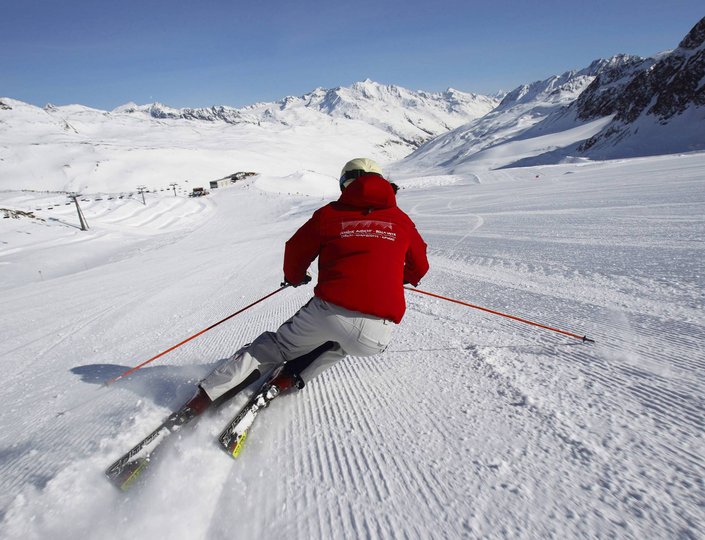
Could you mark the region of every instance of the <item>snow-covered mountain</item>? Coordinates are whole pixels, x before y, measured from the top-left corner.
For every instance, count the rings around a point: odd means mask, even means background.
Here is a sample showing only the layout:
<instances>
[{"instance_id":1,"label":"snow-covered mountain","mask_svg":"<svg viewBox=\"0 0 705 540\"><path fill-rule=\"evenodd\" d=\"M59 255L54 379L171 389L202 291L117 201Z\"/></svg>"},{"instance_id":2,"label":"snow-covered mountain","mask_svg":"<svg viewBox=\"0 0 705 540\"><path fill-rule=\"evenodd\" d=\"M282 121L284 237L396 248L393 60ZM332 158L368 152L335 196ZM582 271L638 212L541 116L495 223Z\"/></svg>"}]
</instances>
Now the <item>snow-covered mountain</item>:
<instances>
[{"instance_id":1,"label":"snow-covered mountain","mask_svg":"<svg viewBox=\"0 0 705 540\"><path fill-rule=\"evenodd\" d=\"M466 93L451 88L442 93L417 92L393 85L381 85L368 79L348 87L341 87L330 90L319 89L300 98L287 98L281 105L281 111L285 112L298 107L312 108L334 117L360 120L383 129L397 136L408 144L417 145L431 138L455 128L469 121L483 116L497 106L498 100L488 96Z\"/></svg>"},{"instance_id":2,"label":"snow-covered mountain","mask_svg":"<svg viewBox=\"0 0 705 540\"><path fill-rule=\"evenodd\" d=\"M500 102L494 97L462 92L451 88L441 93L414 91L395 85L383 85L368 79L350 86L331 89L318 88L300 97L289 96L279 101L259 103L242 108L235 108L223 106L206 108L190 108L174 109L158 103L144 106L129 104L115 109L113 113L145 113L155 118L215 121L219 120L233 124L250 124L277 123L287 126L320 122L319 113L335 118L363 121L390 133L410 146L414 146L488 113Z\"/></svg>"},{"instance_id":3,"label":"snow-covered mountain","mask_svg":"<svg viewBox=\"0 0 705 540\"><path fill-rule=\"evenodd\" d=\"M604 159L705 150L705 17L692 29L675 50L650 58L621 55L596 61L583 70L574 71L519 87L508 94L494 111L424 145L395 169L402 174L423 171L444 171L454 173L481 168L550 164L577 158Z\"/></svg>"},{"instance_id":4,"label":"snow-covered mountain","mask_svg":"<svg viewBox=\"0 0 705 540\"><path fill-rule=\"evenodd\" d=\"M530 130L547 119L554 119L555 115L563 113L600 74L606 71L623 68L643 62L639 57L619 55L612 58L596 60L584 69L571 71L526 85L522 85L507 94L496 109L484 116L435 139L425 144L401 163L396 170L402 173L423 170L443 170L452 173L479 166L493 168L505 165L509 160L539 153L532 144L526 145L502 146L515 141L529 139L540 134L541 128L533 132ZM575 118L562 122L558 131L577 125ZM549 143L545 141L539 141L538 146Z\"/></svg>"},{"instance_id":5,"label":"snow-covered mountain","mask_svg":"<svg viewBox=\"0 0 705 540\"><path fill-rule=\"evenodd\" d=\"M529 105L533 108L543 105L549 108L553 105L561 105L575 100L588 85L601 73L610 67L622 65L633 57L625 55L619 55L609 59L597 59L584 69L568 71L560 75L550 77L544 80L522 85L507 94L503 99L497 109L498 111L505 110L522 105Z\"/></svg>"}]
</instances>

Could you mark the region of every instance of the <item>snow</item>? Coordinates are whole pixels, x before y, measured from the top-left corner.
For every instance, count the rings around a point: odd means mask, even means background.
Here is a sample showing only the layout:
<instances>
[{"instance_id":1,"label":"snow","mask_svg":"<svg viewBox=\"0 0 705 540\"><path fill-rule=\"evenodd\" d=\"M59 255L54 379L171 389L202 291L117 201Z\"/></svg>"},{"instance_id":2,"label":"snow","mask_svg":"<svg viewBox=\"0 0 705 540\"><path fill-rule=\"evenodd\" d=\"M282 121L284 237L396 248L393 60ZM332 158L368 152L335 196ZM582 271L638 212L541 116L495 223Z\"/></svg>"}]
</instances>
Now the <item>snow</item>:
<instances>
[{"instance_id":1,"label":"snow","mask_svg":"<svg viewBox=\"0 0 705 540\"><path fill-rule=\"evenodd\" d=\"M408 291L408 312L387 352L374 358L347 358L297 393L276 399L258 419L239 458L233 461L217 448L214 438L239 404L233 402L186 433L161 456L144 485L125 496L102 476L108 465L193 394L194 384L219 362L263 331L275 329L311 297L311 286L286 290L107 388L100 384L278 288L284 243L317 207L337 196L337 174L346 160L363 154L389 161L403 156L383 148L389 134L362 122L331 119L316 126L230 126L102 112L73 106L59 115L4 99L13 108L0 135L0 207L33 212L37 218L0 219L0 364L3 369L0 417L0 538L56 538L539 538L695 538L705 536L703 442L705 400L704 188L705 152L599 162L577 159L565 164L491 170L480 159L449 175L389 167L400 186L399 204L413 218L429 246L431 269L420 288L594 338L595 345ZM146 205L132 190L143 181L161 190L176 178L204 182L241 170L261 173L197 200L167 191L146 194ZM517 138L510 153L490 155L494 166L570 141L548 133L537 148ZM79 231L76 210L60 191L83 188L88 231Z\"/></svg>"},{"instance_id":2,"label":"snow","mask_svg":"<svg viewBox=\"0 0 705 540\"><path fill-rule=\"evenodd\" d=\"M334 176L321 174L314 171L296 171L291 174L281 177L264 177L257 180L256 186L260 189L277 193L287 193L297 195L305 195L326 197L334 199L339 195L340 191L338 178Z\"/></svg>"}]
</instances>

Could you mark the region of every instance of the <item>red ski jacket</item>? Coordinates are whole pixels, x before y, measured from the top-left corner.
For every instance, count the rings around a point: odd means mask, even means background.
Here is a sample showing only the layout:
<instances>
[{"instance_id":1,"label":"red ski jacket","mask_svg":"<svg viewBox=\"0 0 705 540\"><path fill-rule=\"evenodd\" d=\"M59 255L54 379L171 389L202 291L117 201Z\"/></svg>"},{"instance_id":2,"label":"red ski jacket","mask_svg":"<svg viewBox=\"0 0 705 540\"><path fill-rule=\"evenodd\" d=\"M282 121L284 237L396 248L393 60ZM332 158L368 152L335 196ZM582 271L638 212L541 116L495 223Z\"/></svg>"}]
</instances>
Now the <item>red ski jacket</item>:
<instances>
[{"instance_id":1,"label":"red ski jacket","mask_svg":"<svg viewBox=\"0 0 705 540\"><path fill-rule=\"evenodd\" d=\"M397 207L394 191L385 179L377 175L370 174L359 177L344 190L338 200L318 209L308 221L286 243L284 261L284 274L288 283L297 284L303 282L307 268L318 256L318 283L313 293L320 298L344 308L387 319L399 324L406 310L403 283L418 284L429 268L426 253L426 245L411 219Z\"/></svg>"}]
</instances>

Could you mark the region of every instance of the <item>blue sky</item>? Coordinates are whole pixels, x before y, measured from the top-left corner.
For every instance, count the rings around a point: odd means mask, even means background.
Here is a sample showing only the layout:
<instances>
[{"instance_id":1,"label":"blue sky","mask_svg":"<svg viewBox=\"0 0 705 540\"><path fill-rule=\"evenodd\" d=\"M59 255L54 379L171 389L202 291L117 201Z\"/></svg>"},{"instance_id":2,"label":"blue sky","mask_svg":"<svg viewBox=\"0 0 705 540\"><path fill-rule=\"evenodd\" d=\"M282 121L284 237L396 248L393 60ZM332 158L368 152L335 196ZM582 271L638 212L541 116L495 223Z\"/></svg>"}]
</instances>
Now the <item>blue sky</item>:
<instances>
[{"instance_id":1,"label":"blue sky","mask_svg":"<svg viewBox=\"0 0 705 540\"><path fill-rule=\"evenodd\" d=\"M624 53L646 56L674 47L705 13L702 1L643 1L595 0L588 2L557 1L367 0L340 3L333 0L252 0L246 1L122 0L118 3L98 0L14 0L0 3L0 95L39 105L79 103L108 110L131 100L140 104L157 101L176 107L222 105L240 106L305 93L317 87L345 86L364 78L414 89L438 91L451 87L470 92L491 93L588 65L593 59Z\"/></svg>"}]
</instances>

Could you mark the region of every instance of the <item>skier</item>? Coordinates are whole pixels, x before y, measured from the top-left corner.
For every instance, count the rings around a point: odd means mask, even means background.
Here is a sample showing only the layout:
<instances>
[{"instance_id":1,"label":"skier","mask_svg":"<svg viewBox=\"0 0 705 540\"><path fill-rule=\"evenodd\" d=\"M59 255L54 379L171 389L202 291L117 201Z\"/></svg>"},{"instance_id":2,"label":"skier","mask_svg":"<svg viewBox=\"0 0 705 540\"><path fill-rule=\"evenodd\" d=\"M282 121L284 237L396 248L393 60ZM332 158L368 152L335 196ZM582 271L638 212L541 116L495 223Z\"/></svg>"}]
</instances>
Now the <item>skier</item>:
<instances>
[{"instance_id":1,"label":"skier","mask_svg":"<svg viewBox=\"0 0 705 540\"><path fill-rule=\"evenodd\" d=\"M272 384L282 391L303 385L347 355L368 356L383 352L390 342L394 326L401 321L405 310L403 283L417 285L428 269L425 244L411 219L396 206L396 186L385 179L379 166L368 158L356 158L345 164L340 177L341 197L320 209L286 242L284 260L285 283L295 287L309 283L308 267L318 257L318 279L313 298L275 332L266 332L223 362L199 384L198 393L181 409L187 418L200 414L214 402L223 401L257 380L268 378L277 367L284 366Z\"/></svg>"}]
</instances>

